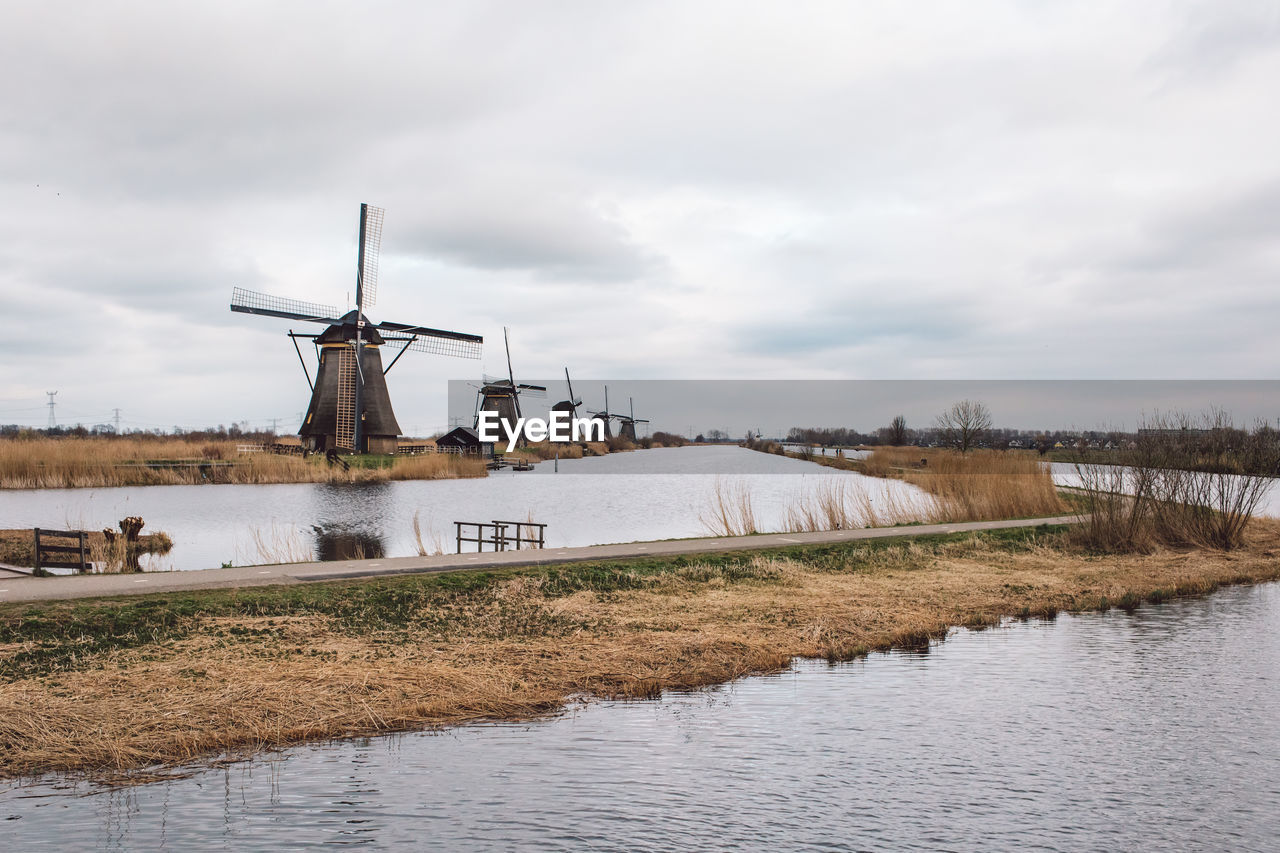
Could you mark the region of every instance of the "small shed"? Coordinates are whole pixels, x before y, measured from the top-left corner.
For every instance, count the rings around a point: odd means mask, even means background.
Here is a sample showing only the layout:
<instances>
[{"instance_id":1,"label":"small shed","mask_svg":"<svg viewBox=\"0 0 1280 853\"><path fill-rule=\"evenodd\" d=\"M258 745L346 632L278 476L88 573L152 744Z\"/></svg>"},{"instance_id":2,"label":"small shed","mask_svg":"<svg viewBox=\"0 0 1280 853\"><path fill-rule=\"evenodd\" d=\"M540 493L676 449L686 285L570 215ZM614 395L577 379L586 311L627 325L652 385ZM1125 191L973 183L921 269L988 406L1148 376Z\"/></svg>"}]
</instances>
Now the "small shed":
<instances>
[{"instance_id":1,"label":"small shed","mask_svg":"<svg viewBox=\"0 0 1280 853\"><path fill-rule=\"evenodd\" d=\"M475 430L465 427L457 427L435 441L439 452L448 452L466 455L474 455L486 458L492 457L494 452L494 445L490 442L482 442Z\"/></svg>"}]
</instances>

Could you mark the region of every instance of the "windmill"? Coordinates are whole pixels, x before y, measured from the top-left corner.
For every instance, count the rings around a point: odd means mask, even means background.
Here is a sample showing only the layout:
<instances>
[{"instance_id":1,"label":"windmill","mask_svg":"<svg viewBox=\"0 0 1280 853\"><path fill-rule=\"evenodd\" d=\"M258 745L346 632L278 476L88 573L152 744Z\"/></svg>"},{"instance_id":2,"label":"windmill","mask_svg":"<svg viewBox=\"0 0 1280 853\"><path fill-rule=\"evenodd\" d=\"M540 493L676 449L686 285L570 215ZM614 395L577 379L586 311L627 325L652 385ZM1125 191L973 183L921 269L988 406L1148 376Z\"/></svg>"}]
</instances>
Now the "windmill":
<instances>
[{"instance_id":1,"label":"windmill","mask_svg":"<svg viewBox=\"0 0 1280 853\"><path fill-rule=\"evenodd\" d=\"M504 423L503 432L508 435L514 432L516 423L522 416L520 401L522 395L533 397L545 397L546 386L521 383L516 383L511 362L508 329L504 327L504 340L508 369L508 378L504 379L485 376L477 396L476 419L476 429L479 430L479 413L483 411L496 412L500 421Z\"/></svg>"},{"instance_id":2,"label":"windmill","mask_svg":"<svg viewBox=\"0 0 1280 853\"><path fill-rule=\"evenodd\" d=\"M582 400L574 394L567 366L565 372L569 395L568 399L555 403L551 408L553 418L555 412L566 412L571 421L578 418L578 407L582 404Z\"/></svg>"},{"instance_id":3,"label":"windmill","mask_svg":"<svg viewBox=\"0 0 1280 853\"><path fill-rule=\"evenodd\" d=\"M343 314L333 307L234 288L230 307L233 312L263 315L326 325L325 331L315 335L289 331L313 394L300 430L304 447L314 451L395 453L400 432L390 401L384 376L407 351L479 359L483 340L481 336L389 321L372 324L364 312L376 299L381 235L384 210L361 203L355 309ZM300 338L310 339L316 347L319 364L313 384L298 342ZM399 345L399 351L384 369L380 347Z\"/></svg>"},{"instance_id":4,"label":"windmill","mask_svg":"<svg viewBox=\"0 0 1280 853\"><path fill-rule=\"evenodd\" d=\"M636 419L634 416L634 403L633 398L629 398L630 416L618 415L613 416L619 420L619 436L634 443L637 439L635 425L639 423L649 424L649 419Z\"/></svg>"},{"instance_id":5,"label":"windmill","mask_svg":"<svg viewBox=\"0 0 1280 853\"><path fill-rule=\"evenodd\" d=\"M607 384L604 388L604 398L605 404L603 410L589 412L593 417L603 421L603 433L606 440L612 437L611 422L612 415L609 412Z\"/></svg>"}]
</instances>

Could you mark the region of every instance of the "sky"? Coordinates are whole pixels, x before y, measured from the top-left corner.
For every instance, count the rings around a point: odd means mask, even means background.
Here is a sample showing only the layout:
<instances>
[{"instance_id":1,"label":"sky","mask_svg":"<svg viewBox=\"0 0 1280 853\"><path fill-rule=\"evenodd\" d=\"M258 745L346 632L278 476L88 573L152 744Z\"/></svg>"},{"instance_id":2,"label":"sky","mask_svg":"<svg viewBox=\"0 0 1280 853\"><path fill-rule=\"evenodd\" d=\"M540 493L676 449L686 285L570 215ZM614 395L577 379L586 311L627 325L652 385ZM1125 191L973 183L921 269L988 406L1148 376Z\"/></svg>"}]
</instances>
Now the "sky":
<instances>
[{"instance_id":1,"label":"sky","mask_svg":"<svg viewBox=\"0 0 1280 853\"><path fill-rule=\"evenodd\" d=\"M1068 379L1274 379L1279 372L1280 116L1280 4L1272 2L684 2L22 3L9 8L0 35L0 296L9 329L0 339L0 423L46 424L46 392L56 390L58 422L106 423L118 407L125 429L240 423L294 430L310 396L284 320L230 313L233 286L343 307L353 296L359 203L385 207L380 287L369 316L485 335L482 362L408 353L387 378L402 429L420 435L447 426L447 381L505 372L501 329L509 327L517 379L561 377L567 365L587 397L605 380ZM747 404L713 422L653 424L654 429L701 431L757 415Z\"/></svg>"}]
</instances>

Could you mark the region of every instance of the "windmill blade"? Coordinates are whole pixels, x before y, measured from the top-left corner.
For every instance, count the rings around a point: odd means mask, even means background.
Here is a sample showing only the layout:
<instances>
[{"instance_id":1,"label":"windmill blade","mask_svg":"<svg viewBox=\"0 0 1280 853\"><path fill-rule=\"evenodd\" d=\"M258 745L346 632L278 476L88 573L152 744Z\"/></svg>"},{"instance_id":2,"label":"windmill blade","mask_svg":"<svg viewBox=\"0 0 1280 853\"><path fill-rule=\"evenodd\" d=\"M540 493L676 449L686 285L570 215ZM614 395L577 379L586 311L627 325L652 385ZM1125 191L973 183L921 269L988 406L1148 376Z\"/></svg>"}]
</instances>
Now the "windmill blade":
<instances>
[{"instance_id":1,"label":"windmill blade","mask_svg":"<svg viewBox=\"0 0 1280 853\"><path fill-rule=\"evenodd\" d=\"M504 344L505 348L509 374L510 385L514 389L516 385L512 368L510 354L509 339L507 327L503 326L504 338ZM520 408L519 397L518 393L513 396L513 400L515 404L517 418L522 416Z\"/></svg>"},{"instance_id":2,"label":"windmill blade","mask_svg":"<svg viewBox=\"0 0 1280 853\"><path fill-rule=\"evenodd\" d=\"M582 399L574 395L570 376L567 366L565 369L566 382L568 387L569 395L568 403L572 411L573 418L577 416L577 409L583 403Z\"/></svg>"},{"instance_id":3,"label":"windmill blade","mask_svg":"<svg viewBox=\"0 0 1280 853\"><path fill-rule=\"evenodd\" d=\"M520 393L535 398L545 398L547 390L545 386L521 383L516 386Z\"/></svg>"},{"instance_id":4,"label":"windmill blade","mask_svg":"<svg viewBox=\"0 0 1280 853\"><path fill-rule=\"evenodd\" d=\"M359 278L357 286L358 298L357 308L362 312L376 302L381 236L385 211L381 208L362 203L361 208L360 261Z\"/></svg>"},{"instance_id":5,"label":"windmill blade","mask_svg":"<svg viewBox=\"0 0 1280 853\"><path fill-rule=\"evenodd\" d=\"M246 290L241 288L234 288L230 308L234 312L269 316L328 324L338 324L339 310L332 306L318 304Z\"/></svg>"},{"instance_id":6,"label":"windmill blade","mask_svg":"<svg viewBox=\"0 0 1280 853\"><path fill-rule=\"evenodd\" d=\"M401 341L411 339L407 348L415 351L466 358L479 359L481 355L483 337L469 334L385 321L374 326L381 332L391 332L392 336L383 335L384 339Z\"/></svg>"}]
</instances>

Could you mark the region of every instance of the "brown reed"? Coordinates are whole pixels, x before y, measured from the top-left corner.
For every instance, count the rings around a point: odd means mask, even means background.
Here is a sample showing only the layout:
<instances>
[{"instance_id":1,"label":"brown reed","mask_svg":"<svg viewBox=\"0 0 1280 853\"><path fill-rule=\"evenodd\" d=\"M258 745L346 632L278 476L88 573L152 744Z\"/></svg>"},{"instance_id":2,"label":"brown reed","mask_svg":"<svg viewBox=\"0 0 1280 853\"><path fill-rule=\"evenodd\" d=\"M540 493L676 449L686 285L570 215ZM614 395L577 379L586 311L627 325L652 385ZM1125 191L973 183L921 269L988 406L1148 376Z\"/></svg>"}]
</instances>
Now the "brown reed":
<instances>
[{"instance_id":1,"label":"brown reed","mask_svg":"<svg viewBox=\"0 0 1280 853\"><path fill-rule=\"evenodd\" d=\"M398 457L388 467L353 467L349 472L327 464L322 456L303 457L268 453L240 454L237 442L189 442L178 439L82 438L0 438L0 488L23 489L196 484L209 482L247 484L311 482L346 482L417 479L438 479L486 476L482 460L445 454Z\"/></svg>"}]
</instances>

